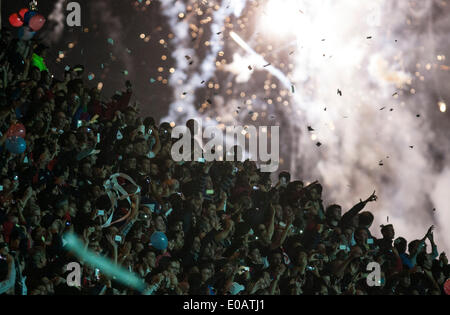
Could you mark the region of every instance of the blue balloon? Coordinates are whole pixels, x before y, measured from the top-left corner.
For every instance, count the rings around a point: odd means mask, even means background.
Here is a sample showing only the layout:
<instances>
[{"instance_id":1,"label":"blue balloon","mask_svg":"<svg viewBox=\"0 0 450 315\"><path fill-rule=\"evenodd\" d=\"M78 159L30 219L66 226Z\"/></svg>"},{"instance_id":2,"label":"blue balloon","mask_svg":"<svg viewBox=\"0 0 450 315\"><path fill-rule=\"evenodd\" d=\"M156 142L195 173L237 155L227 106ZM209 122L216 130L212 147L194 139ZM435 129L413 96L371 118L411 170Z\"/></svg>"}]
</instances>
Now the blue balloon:
<instances>
[{"instance_id":1,"label":"blue balloon","mask_svg":"<svg viewBox=\"0 0 450 315\"><path fill-rule=\"evenodd\" d=\"M35 11L28 11L24 16L24 25L28 25L29 22L31 18L37 14L37 12Z\"/></svg>"},{"instance_id":2,"label":"blue balloon","mask_svg":"<svg viewBox=\"0 0 450 315\"><path fill-rule=\"evenodd\" d=\"M152 234L151 239L151 245L155 248L159 250L164 250L167 248L168 244L168 240L165 234L161 232L156 232Z\"/></svg>"},{"instance_id":3,"label":"blue balloon","mask_svg":"<svg viewBox=\"0 0 450 315\"><path fill-rule=\"evenodd\" d=\"M21 154L25 152L26 148L26 143L24 139L19 137L11 137L6 140L5 146L8 151L14 154Z\"/></svg>"},{"instance_id":4,"label":"blue balloon","mask_svg":"<svg viewBox=\"0 0 450 315\"><path fill-rule=\"evenodd\" d=\"M32 30L28 27L20 27L18 31L18 38L22 40L27 41L33 38L36 33L37 32L30 31Z\"/></svg>"}]
</instances>

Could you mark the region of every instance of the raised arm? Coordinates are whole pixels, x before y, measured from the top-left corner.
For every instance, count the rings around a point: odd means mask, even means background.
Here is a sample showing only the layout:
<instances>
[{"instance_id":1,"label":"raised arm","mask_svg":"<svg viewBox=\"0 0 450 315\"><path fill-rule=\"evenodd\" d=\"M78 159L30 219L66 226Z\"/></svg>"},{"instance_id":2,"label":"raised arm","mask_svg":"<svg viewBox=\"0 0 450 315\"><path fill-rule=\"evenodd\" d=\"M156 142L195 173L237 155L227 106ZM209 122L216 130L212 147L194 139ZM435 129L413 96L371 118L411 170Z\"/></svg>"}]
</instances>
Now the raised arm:
<instances>
[{"instance_id":1,"label":"raised arm","mask_svg":"<svg viewBox=\"0 0 450 315\"><path fill-rule=\"evenodd\" d=\"M157 128L155 128L151 127L152 133L154 136L156 141L154 146L151 152L153 152L156 157L161 150L161 144L159 136L159 132L158 132Z\"/></svg>"},{"instance_id":2,"label":"raised arm","mask_svg":"<svg viewBox=\"0 0 450 315\"><path fill-rule=\"evenodd\" d=\"M216 234L215 239L216 242L219 242L227 238L232 230L232 229L234 225L234 221L230 219L229 219L226 221L226 225L225 229L220 232L221 233Z\"/></svg>"},{"instance_id":3,"label":"raised arm","mask_svg":"<svg viewBox=\"0 0 450 315\"><path fill-rule=\"evenodd\" d=\"M110 244L113 251L113 256L112 258L115 264L117 265L118 259L118 246L114 239L113 238L111 234L107 234L106 237L107 240L109 244Z\"/></svg>"},{"instance_id":4,"label":"raised arm","mask_svg":"<svg viewBox=\"0 0 450 315\"><path fill-rule=\"evenodd\" d=\"M6 261L8 265L8 270L6 279L4 281L0 282L0 294L2 294L8 291L12 288L14 287L16 276L15 266L14 259L11 255L7 254Z\"/></svg>"},{"instance_id":5,"label":"raised arm","mask_svg":"<svg viewBox=\"0 0 450 315\"><path fill-rule=\"evenodd\" d=\"M18 201L18 208L17 206L19 216L19 220L21 224L26 224L26 221L23 215L23 210L26 206L33 193L33 191L31 187L28 187L24 194L24 196L20 199Z\"/></svg>"},{"instance_id":6,"label":"raised arm","mask_svg":"<svg viewBox=\"0 0 450 315\"><path fill-rule=\"evenodd\" d=\"M275 220L276 209L275 208L272 203L271 205L270 203L270 220L268 224L267 229L268 239L271 240L272 240L273 234L274 234Z\"/></svg>"},{"instance_id":7,"label":"raised arm","mask_svg":"<svg viewBox=\"0 0 450 315\"><path fill-rule=\"evenodd\" d=\"M287 225L282 234L279 240L272 242L271 247L271 249L275 249L281 247L289 234L291 230L293 221L291 217L287 220Z\"/></svg>"},{"instance_id":8,"label":"raised arm","mask_svg":"<svg viewBox=\"0 0 450 315\"><path fill-rule=\"evenodd\" d=\"M417 249L415 253L411 256L410 260L415 262L418 255L421 251L424 246L425 246L425 242L426 240L433 231L434 229L434 225L432 225L428 230L425 236L421 239Z\"/></svg>"},{"instance_id":9,"label":"raised arm","mask_svg":"<svg viewBox=\"0 0 450 315\"><path fill-rule=\"evenodd\" d=\"M372 195L364 201L360 200L360 202L353 207L342 216L341 222L348 222L361 211L362 211L369 202L375 202L377 199L376 191L374 191Z\"/></svg>"},{"instance_id":10,"label":"raised arm","mask_svg":"<svg viewBox=\"0 0 450 315\"><path fill-rule=\"evenodd\" d=\"M220 195L221 197L220 201L217 207L217 211L226 211L225 206L227 199L227 195L223 190Z\"/></svg>"},{"instance_id":11,"label":"raised arm","mask_svg":"<svg viewBox=\"0 0 450 315\"><path fill-rule=\"evenodd\" d=\"M428 240L429 238L432 248L432 258L435 259L439 257L439 253L437 247L437 246L434 241L434 237L433 232L430 232L428 235Z\"/></svg>"}]
</instances>

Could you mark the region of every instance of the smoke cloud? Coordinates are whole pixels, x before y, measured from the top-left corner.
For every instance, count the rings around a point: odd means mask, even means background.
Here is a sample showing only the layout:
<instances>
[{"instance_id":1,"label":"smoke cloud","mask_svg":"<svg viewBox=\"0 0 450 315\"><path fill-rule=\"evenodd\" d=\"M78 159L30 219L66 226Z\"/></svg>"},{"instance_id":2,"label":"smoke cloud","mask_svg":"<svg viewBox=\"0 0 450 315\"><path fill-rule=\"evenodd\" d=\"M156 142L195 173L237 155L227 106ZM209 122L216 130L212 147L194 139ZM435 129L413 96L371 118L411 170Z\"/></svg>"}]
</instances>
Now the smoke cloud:
<instances>
[{"instance_id":1,"label":"smoke cloud","mask_svg":"<svg viewBox=\"0 0 450 315\"><path fill-rule=\"evenodd\" d=\"M102 25L102 29L105 30L109 42L115 55L122 61L125 66L127 71L131 73L133 70L132 56L127 51L127 49L124 45L125 34L124 30L124 26L119 16L114 14L113 9L113 5L116 1L108 0L99 0L95 1L89 2L89 6L91 10L91 15L95 21L98 21Z\"/></svg>"},{"instance_id":2,"label":"smoke cloud","mask_svg":"<svg viewBox=\"0 0 450 315\"><path fill-rule=\"evenodd\" d=\"M436 112L436 105L440 99L436 92L434 72L424 73L427 64L433 65L437 55L431 41L437 34L429 32L434 1L416 2L417 6L412 10L410 1L375 1L373 8L368 8L359 1L337 1L330 1L314 4L310 1L304 1L303 6L310 15L306 25L319 32L302 38L303 53L296 55L297 85L304 88L294 96L299 116L299 127L314 126L316 137L325 145L319 149L315 148L310 133L303 133L300 138L294 138L299 144L299 151L293 153L292 159L296 161L291 171L302 170L298 175L321 179L325 185L330 204L336 202L349 207L376 189L380 198L379 202L368 207L375 214L376 220L373 230L380 234L377 225L393 223L398 235L406 236L410 240L423 237L430 225L436 224L436 237L441 250L450 248L449 234L444 232L450 228L448 195L442 191L449 188L447 171L436 164L436 156L428 149L437 138L430 111ZM409 23L414 23L416 29L407 31ZM320 41L322 35L326 40L322 47ZM342 97L335 93L338 89L343 92ZM423 69L416 69L419 63Z\"/></svg>"},{"instance_id":3,"label":"smoke cloud","mask_svg":"<svg viewBox=\"0 0 450 315\"><path fill-rule=\"evenodd\" d=\"M202 61L196 59L196 51L191 37L189 28L191 20L194 16L189 16L184 20L180 22L178 15L181 12L186 12L186 6L198 1L162 1L163 15L167 17L168 21L171 26L175 36L172 42L174 49L172 55L176 62L176 71L171 77L169 81L174 90L174 101L170 106L169 112L167 117L163 118L163 121L169 121L177 123L183 122L187 119L193 118L202 119L201 115L197 111L195 105L196 99L195 94L196 90L202 87L204 83L211 79L214 75L216 71L216 57L218 53L224 46L223 40L221 34L226 18L232 15L239 17L246 4L246 0L225 0L220 3L219 9L214 12L212 22L210 28L209 48ZM211 120L205 120L204 125L207 126L216 123ZM209 5L206 0L205 5ZM182 99L179 98L183 95Z\"/></svg>"},{"instance_id":4,"label":"smoke cloud","mask_svg":"<svg viewBox=\"0 0 450 315\"><path fill-rule=\"evenodd\" d=\"M334 1L330 0L269 0L260 2L260 14L253 17L250 23L257 23L268 43L281 48L293 41L297 49L282 62L294 64L288 76L297 89L290 93L290 106L282 108L285 114L280 123L287 134L283 139L285 157L294 176L309 181L319 179L324 185L325 204L338 203L347 209L376 190L380 200L366 208L374 213L376 220L371 230L375 236L381 236L378 226L389 222L394 225L397 235L411 240L423 237L430 225L436 225L435 237L440 251L450 249L450 201L449 197L450 179L448 132L448 118L438 111L438 104L448 98L444 83L448 78L449 67L445 65L445 55L449 50L445 38L450 28L450 18L443 12L448 9L438 1L380 0L371 1L371 5L359 0ZM186 118L203 117L196 109L195 91L216 74L215 60L217 52L223 47L221 40L214 41L226 17L233 15L239 17L247 1L216 2L221 8L214 13L211 42L207 55L198 67L190 67L185 56L191 56L195 60L197 54L190 37L189 20L179 21L178 14L185 11L187 2L162 1L162 7L175 35L173 56L176 61L176 71L170 81L174 91L174 100L165 121L184 122ZM261 87L251 83L259 73L249 74L246 67L240 71L235 69L248 61L241 56L244 51L229 41L224 44L236 46L235 63L223 69L240 82L247 81L246 94L260 94ZM215 110L224 122L235 122L243 117L232 116L233 109L243 103L238 95L216 97ZM259 99L252 102L255 110L275 111ZM243 39L251 43L256 35ZM180 98L183 92L189 92L185 98ZM307 126L313 126L314 132L308 131Z\"/></svg>"},{"instance_id":5,"label":"smoke cloud","mask_svg":"<svg viewBox=\"0 0 450 315\"><path fill-rule=\"evenodd\" d=\"M63 34L65 26L65 10L64 6L65 0L58 0L55 4L52 13L48 17L48 23L52 23L52 27L48 30L44 32L42 37L44 41L48 44L52 44L57 43Z\"/></svg>"}]
</instances>

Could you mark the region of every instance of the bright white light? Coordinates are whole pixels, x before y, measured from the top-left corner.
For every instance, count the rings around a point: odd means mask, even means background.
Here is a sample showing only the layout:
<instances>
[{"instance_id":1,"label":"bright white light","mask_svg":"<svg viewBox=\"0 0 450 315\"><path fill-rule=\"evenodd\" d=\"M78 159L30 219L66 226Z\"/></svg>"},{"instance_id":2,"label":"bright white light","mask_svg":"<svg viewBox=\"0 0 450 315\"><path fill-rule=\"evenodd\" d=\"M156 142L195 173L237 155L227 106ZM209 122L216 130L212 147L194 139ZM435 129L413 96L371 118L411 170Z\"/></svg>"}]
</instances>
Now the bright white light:
<instances>
[{"instance_id":1,"label":"bright white light","mask_svg":"<svg viewBox=\"0 0 450 315\"><path fill-rule=\"evenodd\" d=\"M260 21L262 30L269 35L277 35L281 36L294 33L299 30L295 28L298 26L298 20L302 18L303 12L300 6L301 3L297 0L269 0L264 10Z\"/></svg>"},{"instance_id":2,"label":"bright white light","mask_svg":"<svg viewBox=\"0 0 450 315\"><path fill-rule=\"evenodd\" d=\"M225 69L238 75L237 82L243 82L247 81L250 77L250 71L248 71L248 65L259 66L268 71L277 78L284 84L286 88L290 88L291 84L290 80L285 76L285 74L278 69L270 65L266 67L267 61L260 55L253 50L239 35L234 32L230 32L231 38L249 54L247 57L242 57L234 53L234 60L232 64L226 66Z\"/></svg>"},{"instance_id":3,"label":"bright white light","mask_svg":"<svg viewBox=\"0 0 450 315\"><path fill-rule=\"evenodd\" d=\"M445 113L447 109L446 104L445 102L440 101L438 104L441 112L444 113Z\"/></svg>"}]
</instances>

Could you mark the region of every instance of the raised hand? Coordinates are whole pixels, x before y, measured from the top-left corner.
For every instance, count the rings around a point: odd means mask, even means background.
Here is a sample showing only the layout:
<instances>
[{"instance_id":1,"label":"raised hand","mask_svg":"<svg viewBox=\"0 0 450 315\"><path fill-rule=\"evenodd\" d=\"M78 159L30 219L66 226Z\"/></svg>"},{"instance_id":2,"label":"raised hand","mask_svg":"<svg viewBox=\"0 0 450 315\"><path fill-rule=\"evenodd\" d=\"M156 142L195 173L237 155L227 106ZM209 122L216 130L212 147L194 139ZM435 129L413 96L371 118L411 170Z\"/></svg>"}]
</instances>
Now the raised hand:
<instances>
[{"instance_id":1,"label":"raised hand","mask_svg":"<svg viewBox=\"0 0 450 315\"><path fill-rule=\"evenodd\" d=\"M372 202L373 202L377 201L378 197L376 194L376 191L374 191L373 194L364 201L362 201L360 198L360 201L365 203Z\"/></svg>"},{"instance_id":2,"label":"raised hand","mask_svg":"<svg viewBox=\"0 0 450 315\"><path fill-rule=\"evenodd\" d=\"M106 238L108 242L113 248L117 248L118 246L117 244L113 238L114 237L110 234L108 234L107 233Z\"/></svg>"},{"instance_id":3,"label":"raised hand","mask_svg":"<svg viewBox=\"0 0 450 315\"><path fill-rule=\"evenodd\" d=\"M434 226L433 224L428 230L426 236L426 238L430 238L430 234L432 238L433 238L432 234L435 227ZM431 242L431 239L430 240Z\"/></svg>"}]
</instances>

